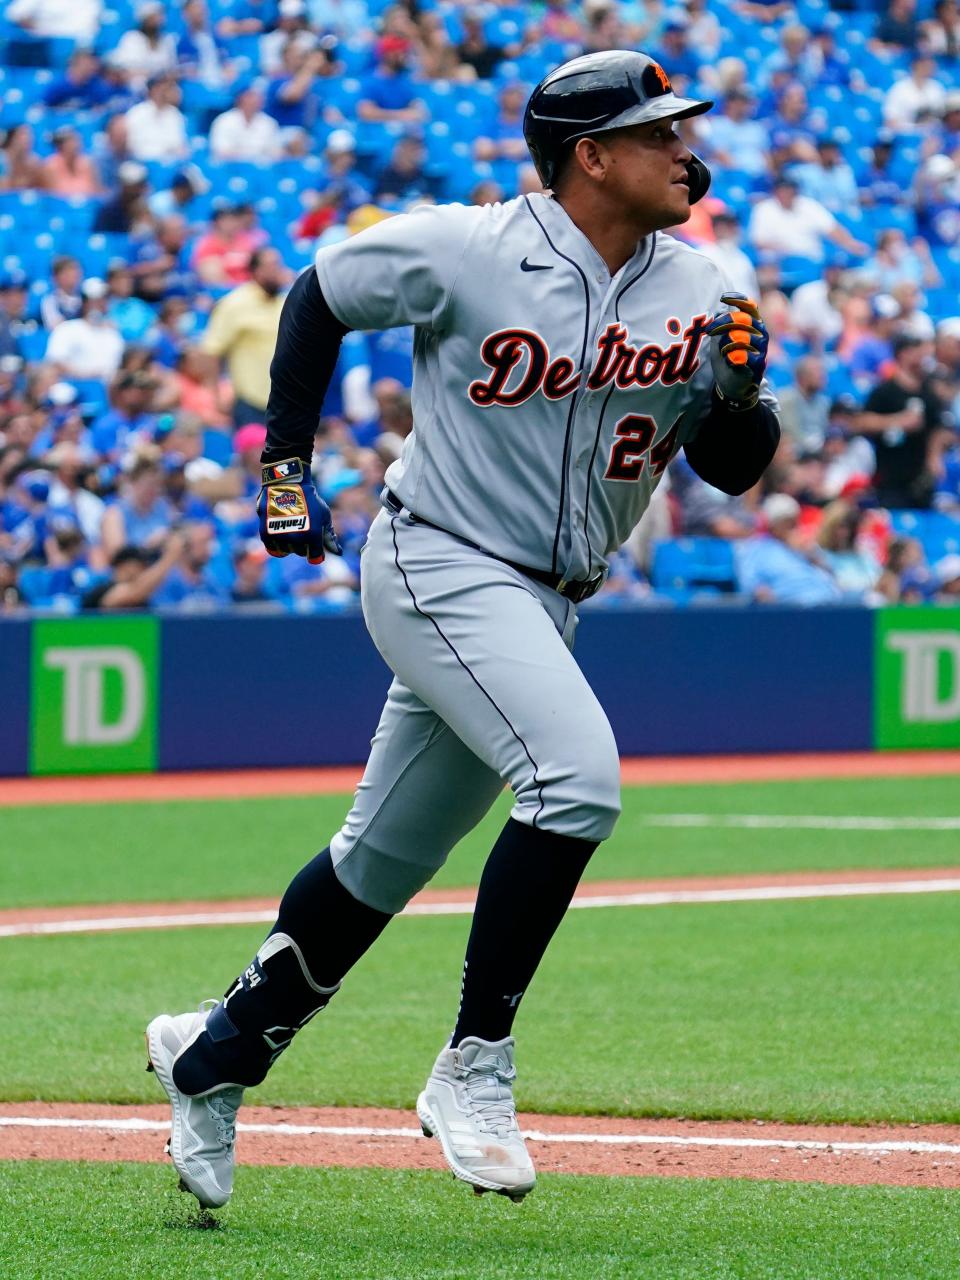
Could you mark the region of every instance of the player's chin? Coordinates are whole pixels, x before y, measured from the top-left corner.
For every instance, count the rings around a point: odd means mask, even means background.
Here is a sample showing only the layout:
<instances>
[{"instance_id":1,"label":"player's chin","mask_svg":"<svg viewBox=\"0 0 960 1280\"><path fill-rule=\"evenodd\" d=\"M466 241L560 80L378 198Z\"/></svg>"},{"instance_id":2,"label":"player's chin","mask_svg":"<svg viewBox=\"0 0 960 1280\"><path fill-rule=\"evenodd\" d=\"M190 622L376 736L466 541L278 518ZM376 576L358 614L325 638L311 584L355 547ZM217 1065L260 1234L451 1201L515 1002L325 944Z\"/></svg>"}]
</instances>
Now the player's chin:
<instances>
[{"instance_id":1,"label":"player's chin","mask_svg":"<svg viewBox=\"0 0 960 1280\"><path fill-rule=\"evenodd\" d=\"M688 183L678 181L670 184L669 204L671 211L676 213L678 222L684 222L688 220L691 214L690 195Z\"/></svg>"}]
</instances>

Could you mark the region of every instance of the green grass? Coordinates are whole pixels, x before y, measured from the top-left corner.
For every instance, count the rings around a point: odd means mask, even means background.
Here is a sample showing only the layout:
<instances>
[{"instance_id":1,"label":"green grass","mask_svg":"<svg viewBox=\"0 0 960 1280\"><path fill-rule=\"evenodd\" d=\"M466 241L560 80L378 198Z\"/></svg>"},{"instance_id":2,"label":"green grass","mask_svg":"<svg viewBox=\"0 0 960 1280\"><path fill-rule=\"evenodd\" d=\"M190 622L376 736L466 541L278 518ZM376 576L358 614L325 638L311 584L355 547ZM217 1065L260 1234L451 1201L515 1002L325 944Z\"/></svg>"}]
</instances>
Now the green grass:
<instances>
[{"instance_id":1,"label":"green grass","mask_svg":"<svg viewBox=\"0 0 960 1280\"><path fill-rule=\"evenodd\" d=\"M338 828L349 804L348 796L329 796L7 808L0 810L0 906L279 894L291 876ZM603 845L588 869L588 878L608 878L865 867L950 865L957 863L958 832L788 830L660 829L645 824L645 814L682 812L952 816L956 813L957 780L951 777L624 788L624 814L612 839ZM446 886L476 884L482 862L510 808L505 796L479 828L464 840L433 883Z\"/></svg>"},{"instance_id":2,"label":"green grass","mask_svg":"<svg viewBox=\"0 0 960 1280\"><path fill-rule=\"evenodd\" d=\"M442 1280L821 1280L953 1280L960 1271L956 1194L934 1190L845 1187L760 1182L543 1177L535 1194L519 1208L491 1196L477 1202L442 1174L363 1170L239 1169L234 1203L219 1216L220 1230L198 1230L186 1199L173 1191L170 1169L146 1165L0 1164L0 1274L21 1280L149 1278L153 1280L262 1280L265 1276L298 1280Z\"/></svg>"},{"instance_id":3,"label":"green grass","mask_svg":"<svg viewBox=\"0 0 960 1280\"><path fill-rule=\"evenodd\" d=\"M571 911L518 1017L519 1101L524 1108L552 1111L703 1117L759 1117L801 1121L960 1121L955 1064L960 995L955 966L960 900L946 895ZM179 1011L221 991L250 958L263 932L242 927L127 934L10 939L0 944L3 961L5 1026L17 1028L0 1056L0 1098L160 1102L158 1086L143 1070L142 1028L160 1010ZM410 1105L454 1018L467 917L413 917L396 921L348 979L328 1010L301 1035L253 1098L266 1103Z\"/></svg>"}]
</instances>

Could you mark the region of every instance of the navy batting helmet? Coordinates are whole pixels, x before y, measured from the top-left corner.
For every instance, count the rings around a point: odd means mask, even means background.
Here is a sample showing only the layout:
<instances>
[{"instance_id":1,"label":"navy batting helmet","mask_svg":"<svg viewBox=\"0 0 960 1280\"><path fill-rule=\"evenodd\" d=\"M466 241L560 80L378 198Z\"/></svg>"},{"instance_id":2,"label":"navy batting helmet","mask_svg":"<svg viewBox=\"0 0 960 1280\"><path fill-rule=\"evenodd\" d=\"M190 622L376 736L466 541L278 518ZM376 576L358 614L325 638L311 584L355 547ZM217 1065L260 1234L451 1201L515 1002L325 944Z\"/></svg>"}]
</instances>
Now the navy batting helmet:
<instances>
[{"instance_id":1,"label":"navy batting helmet","mask_svg":"<svg viewBox=\"0 0 960 1280\"><path fill-rule=\"evenodd\" d=\"M527 104L523 124L524 137L542 183L552 186L560 163L570 146L581 138L659 119L690 117L710 110L714 102L676 96L665 70L650 56L637 51L615 50L588 54L566 62L548 74L534 90ZM710 185L710 173L696 156L688 166L691 204L702 198Z\"/></svg>"}]
</instances>

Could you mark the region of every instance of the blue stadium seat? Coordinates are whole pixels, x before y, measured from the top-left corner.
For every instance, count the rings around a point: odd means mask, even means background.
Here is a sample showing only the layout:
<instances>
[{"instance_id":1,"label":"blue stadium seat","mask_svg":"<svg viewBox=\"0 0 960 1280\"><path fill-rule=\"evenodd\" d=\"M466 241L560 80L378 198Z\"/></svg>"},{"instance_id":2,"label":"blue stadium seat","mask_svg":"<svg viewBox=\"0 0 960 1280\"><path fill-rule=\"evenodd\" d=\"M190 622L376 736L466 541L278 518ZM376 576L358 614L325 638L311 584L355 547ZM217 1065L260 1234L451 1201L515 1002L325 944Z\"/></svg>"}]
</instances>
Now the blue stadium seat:
<instances>
[{"instance_id":1,"label":"blue stadium seat","mask_svg":"<svg viewBox=\"0 0 960 1280\"><path fill-rule=\"evenodd\" d=\"M52 599L50 591L52 575L51 570L43 566L28 565L23 567L19 570L18 581L24 600L29 604L36 607L50 604Z\"/></svg>"},{"instance_id":2,"label":"blue stadium seat","mask_svg":"<svg viewBox=\"0 0 960 1280\"><path fill-rule=\"evenodd\" d=\"M653 585L658 591L666 589L688 591L692 589L712 588L719 591L734 591L736 583L732 544L721 538L693 537L659 541L655 544L651 577Z\"/></svg>"}]
</instances>

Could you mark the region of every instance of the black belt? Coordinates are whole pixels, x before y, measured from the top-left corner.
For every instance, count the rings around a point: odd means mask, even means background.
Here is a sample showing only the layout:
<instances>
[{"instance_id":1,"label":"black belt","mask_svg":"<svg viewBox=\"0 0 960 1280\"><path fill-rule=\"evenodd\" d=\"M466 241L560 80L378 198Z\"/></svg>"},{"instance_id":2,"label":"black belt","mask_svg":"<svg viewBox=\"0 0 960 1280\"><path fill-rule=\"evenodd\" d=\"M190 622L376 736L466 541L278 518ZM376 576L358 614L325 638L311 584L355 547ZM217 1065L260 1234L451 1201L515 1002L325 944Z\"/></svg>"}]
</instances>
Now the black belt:
<instances>
[{"instance_id":1,"label":"black belt","mask_svg":"<svg viewBox=\"0 0 960 1280\"><path fill-rule=\"evenodd\" d=\"M603 570L586 580L567 580L561 575L518 563L498 555L460 535L455 534L410 511L393 491L386 487L381 492L381 502L389 510L396 514L406 510L411 522L422 524L452 536L548 587L576 604L591 597L598 591L604 580Z\"/></svg>"}]
</instances>

